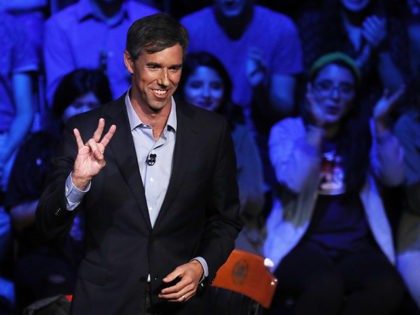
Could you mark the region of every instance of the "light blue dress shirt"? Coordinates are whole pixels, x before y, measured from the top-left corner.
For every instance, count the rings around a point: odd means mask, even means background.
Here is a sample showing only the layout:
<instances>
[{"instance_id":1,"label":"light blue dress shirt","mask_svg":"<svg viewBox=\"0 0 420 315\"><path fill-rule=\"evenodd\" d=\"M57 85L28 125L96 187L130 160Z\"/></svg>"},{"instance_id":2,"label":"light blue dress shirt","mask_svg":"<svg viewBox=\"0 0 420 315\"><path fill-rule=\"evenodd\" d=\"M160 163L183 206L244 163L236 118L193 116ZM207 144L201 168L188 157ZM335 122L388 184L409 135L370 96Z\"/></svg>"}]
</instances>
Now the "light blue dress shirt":
<instances>
[{"instance_id":1,"label":"light blue dress shirt","mask_svg":"<svg viewBox=\"0 0 420 315\"><path fill-rule=\"evenodd\" d=\"M175 143L175 139L177 123L176 114L176 105L173 99L172 101L171 111L168 118L167 123L159 139L156 141L153 136L153 131L151 126L143 123L135 112L132 106L127 93L125 100L131 132L132 134L140 173L144 187L151 225L154 226L156 220L165 197L171 174L172 168L172 161ZM155 154L156 158L154 165L148 165L147 160L151 154Z\"/></svg>"}]
</instances>

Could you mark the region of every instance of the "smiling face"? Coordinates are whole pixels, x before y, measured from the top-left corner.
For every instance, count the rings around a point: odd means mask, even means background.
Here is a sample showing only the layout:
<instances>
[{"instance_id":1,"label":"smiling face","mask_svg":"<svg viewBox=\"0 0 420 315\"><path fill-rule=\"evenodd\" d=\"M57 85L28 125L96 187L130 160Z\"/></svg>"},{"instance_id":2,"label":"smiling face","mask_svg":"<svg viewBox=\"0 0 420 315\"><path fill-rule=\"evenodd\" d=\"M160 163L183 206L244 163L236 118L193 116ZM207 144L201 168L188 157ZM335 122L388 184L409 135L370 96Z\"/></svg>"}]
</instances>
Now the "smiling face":
<instances>
[{"instance_id":1,"label":"smiling face","mask_svg":"<svg viewBox=\"0 0 420 315\"><path fill-rule=\"evenodd\" d=\"M343 7L352 12L356 12L361 11L367 7L370 2L370 0L340 0L340 1L343 6Z\"/></svg>"},{"instance_id":2,"label":"smiling face","mask_svg":"<svg viewBox=\"0 0 420 315\"><path fill-rule=\"evenodd\" d=\"M214 4L215 4L217 10L221 12L225 17L236 17L242 14L246 6L250 0L214 0Z\"/></svg>"},{"instance_id":3,"label":"smiling face","mask_svg":"<svg viewBox=\"0 0 420 315\"><path fill-rule=\"evenodd\" d=\"M213 111L220 107L224 97L224 86L221 78L215 70L205 66L199 66L186 80L184 88L184 97L187 102L202 108Z\"/></svg>"},{"instance_id":4,"label":"smiling face","mask_svg":"<svg viewBox=\"0 0 420 315\"><path fill-rule=\"evenodd\" d=\"M324 115L324 120L326 124L335 124L339 122L351 108L355 95L355 78L352 72L343 66L335 64L329 64L319 71L313 82L308 86L312 89L315 101L320 107Z\"/></svg>"},{"instance_id":5,"label":"smiling face","mask_svg":"<svg viewBox=\"0 0 420 315\"><path fill-rule=\"evenodd\" d=\"M124 52L124 58L127 69L132 75L132 84L131 97L133 106L139 105L145 113L157 113L166 108L170 108L171 103L171 99L177 87L181 77L183 57L183 48L178 44L173 46L152 54L144 52L135 60L132 60L128 52Z\"/></svg>"}]
</instances>

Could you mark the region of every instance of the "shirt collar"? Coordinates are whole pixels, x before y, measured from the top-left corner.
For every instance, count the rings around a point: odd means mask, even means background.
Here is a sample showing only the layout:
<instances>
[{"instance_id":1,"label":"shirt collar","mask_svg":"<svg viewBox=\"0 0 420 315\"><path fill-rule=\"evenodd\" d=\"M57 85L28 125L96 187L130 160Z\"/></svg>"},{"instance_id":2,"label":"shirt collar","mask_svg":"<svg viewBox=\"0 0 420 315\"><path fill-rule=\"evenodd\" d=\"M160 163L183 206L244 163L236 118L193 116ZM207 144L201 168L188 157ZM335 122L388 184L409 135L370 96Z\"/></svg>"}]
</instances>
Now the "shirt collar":
<instances>
[{"instance_id":1,"label":"shirt collar","mask_svg":"<svg viewBox=\"0 0 420 315\"><path fill-rule=\"evenodd\" d=\"M77 10L77 17L79 21L82 21L87 19L92 18L102 21L101 17L96 16L93 7L91 3L91 0L79 0ZM121 11L118 17L119 18L114 19L113 23L108 26L115 26L121 23L124 19L124 18L128 17L127 1L124 1L122 5Z\"/></svg>"},{"instance_id":2,"label":"shirt collar","mask_svg":"<svg viewBox=\"0 0 420 315\"><path fill-rule=\"evenodd\" d=\"M129 121L130 129L132 131L141 125L145 125L136 113L131 103L129 95L131 87L127 92L125 96L125 103ZM176 107L176 103L173 97L172 98L171 110L166 124L166 130L171 130L176 131L177 125Z\"/></svg>"}]
</instances>

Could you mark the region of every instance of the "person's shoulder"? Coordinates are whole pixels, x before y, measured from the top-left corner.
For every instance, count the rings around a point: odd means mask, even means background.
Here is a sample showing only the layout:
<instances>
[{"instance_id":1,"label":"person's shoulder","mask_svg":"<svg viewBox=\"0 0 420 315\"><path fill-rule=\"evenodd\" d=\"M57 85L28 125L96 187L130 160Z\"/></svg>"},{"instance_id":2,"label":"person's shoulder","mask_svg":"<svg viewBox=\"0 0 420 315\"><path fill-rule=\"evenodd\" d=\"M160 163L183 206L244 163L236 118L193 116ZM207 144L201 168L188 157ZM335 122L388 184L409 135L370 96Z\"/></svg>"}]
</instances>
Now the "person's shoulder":
<instances>
[{"instance_id":1,"label":"person's shoulder","mask_svg":"<svg viewBox=\"0 0 420 315\"><path fill-rule=\"evenodd\" d=\"M412 129L419 130L420 130L420 113L415 111L408 111L402 114L401 114L395 124L394 129L397 134L403 134L412 133Z\"/></svg>"},{"instance_id":2,"label":"person's shoulder","mask_svg":"<svg viewBox=\"0 0 420 315\"><path fill-rule=\"evenodd\" d=\"M8 25L12 25L16 20L11 14L6 11L4 11L0 10L0 18L2 22L2 24Z\"/></svg>"},{"instance_id":3,"label":"person's shoulder","mask_svg":"<svg viewBox=\"0 0 420 315\"><path fill-rule=\"evenodd\" d=\"M195 124L196 126L200 126L204 128L211 127L221 126L227 124L227 121L225 117L218 113L201 108L188 103L183 101L177 101L177 115L183 115L189 118L191 123Z\"/></svg>"},{"instance_id":4,"label":"person's shoulder","mask_svg":"<svg viewBox=\"0 0 420 315\"><path fill-rule=\"evenodd\" d=\"M292 131L293 130L300 129L304 128L304 123L302 118L300 117L287 117L283 119L274 124L271 130L273 131L280 129L284 129Z\"/></svg>"},{"instance_id":5,"label":"person's shoulder","mask_svg":"<svg viewBox=\"0 0 420 315\"><path fill-rule=\"evenodd\" d=\"M133 17L136 19L146 16L158 13L160 12L158 9L152 6L136 1L131 0L127 2L128 13Z\"/></svg>"},{"instance_id":6,"label":"person's shoulder","mask_svg":"<svg viewBox=\"0 0 420 315\"><path fill-rule=\"evenodd\" d=\"M211 17L213 13L211 7L204 7L204 8L186 15L184 16L180 19L180 23L184 25L189 25L193 23L200 22L202 22L206 20L210 17Z\"/></svg>"},{"instance_id":7,"label":"person's shoulder","mask_svg":"<svg viewBox=\"0 0 420 315\"><path fill-rule=\"evenodd\" d=\"M292 18L287 15L280 12L274 11L268 8L259 5L255 5L255 18L258 23L261 24L261 23L278 26L281 26L281 28L276 30L279 31L284 30L284 27L287 31L287 29L296 27L296 25Z\"/></svg>"},{"instance_id":8,"label":"person's shoulder","mask_svg":"<svg viewBox=\"0 0 420 315\"><path fill-rule=\"evenodd\" d=\"M24 31L22 26L16 24L17 22L16 18L12 15L5 11L0 11L0 18L2 22L0 24L0 31L2 38L0 38L0 41L10 45L10 43L15 41L16 34L17 35L23 35L21 34L25 32ZM4 47L1 48L4 49ZM26 32L25 35L26 37Z\"/></svg>"},{"instance_id":9,"label":"person's shoulder","mask_svg":"<svg viewBox=\"0 0 420 315\"><path fill-rule=\"evenodd\" d=\"M47 28L52 25L65 25L72 22L76 22L77 18L78 11L80 10L81 4L82 3L77 2L76 3L68 5L68 6L55 13L48 17L48 18L45 22L45 27Z\"/></svg>"}]
</instances>

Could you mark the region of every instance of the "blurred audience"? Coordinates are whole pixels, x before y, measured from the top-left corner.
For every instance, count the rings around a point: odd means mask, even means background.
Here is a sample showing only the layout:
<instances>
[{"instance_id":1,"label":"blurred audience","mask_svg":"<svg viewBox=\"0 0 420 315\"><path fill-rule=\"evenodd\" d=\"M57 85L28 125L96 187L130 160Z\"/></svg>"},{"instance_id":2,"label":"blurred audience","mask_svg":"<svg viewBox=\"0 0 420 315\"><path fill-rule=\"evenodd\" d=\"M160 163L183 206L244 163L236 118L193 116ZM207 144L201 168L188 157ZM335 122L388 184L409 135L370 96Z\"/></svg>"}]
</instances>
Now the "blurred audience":
<instances>
[{"instance_id":1,"label":"blurred audience","mask_svg":"<svg viewBox=\"0 0 420 315\"><path fill-rule=\"evenodd\" d=\"M362 0L358 1L346 0L325 0L318 5L302 12L297 19L297 23L302 41L305 70L309 69L311 64L322 55L334 51L341 51L352 57L361 69L365 82L370 82L359 88L361 102L371 107L381 95L384 89L394 92L409 79L409 60L406 31L400 14L390 10L389 1L381 0Z\"/></svg>"},{"instance_id":2,"label":"blurred audience","mask_svg":"<svg viewBox=\"0 0 420 315\"><path fill-rule=\"evenodd\" d=\"M30 42L34 45L40 57L41 57L41 54L43 42L43 26L46 16L48 12L48 0L0 0L0 9L6 11L10 14L14 16L18 24L22 25L26 32Z\"/></svg>"},{"instance_id":3,"label":"blurred audience","mask_svg":"<svg viewBox=\"0 0 420 315\"><path fill-rule=\"evenodd\" d=\"M77 68L97 68L103 70L109 78L114 99L118 97L128 88L130 77L128 72L125 68L121 52L125 50L124 43L120 38L125 38L129 26L139 17L148 15L158 12L155 8L147 6L134 0L81 0L76 3L65 8L50 17L45 24L44 56L47 85L46 95L47 99L51 104L53 94L58 83L64 75Z\"/></svg>"},{"instance_id":4,"label":"blurred audience","mask_svg":"<svg viewBox=\"0 0 420 315\"><path fill-rule=\"evenodd\" d=\"M419 72L412 86L413 97L410 105L406 112L401 115L395 126L395 133L404 149L405 173L405 180L404 184L405 192L403 200L403 212L399 224L397 239L397 248L398 250L397 263L398 268L412 296L420 309L420 269L419 265L420 257L420 72Z\"/></svg>"},{"instance_id":5,"label":"blurred audience","mask_svg":"<svg viewBox=\"0 0 420 315\"><path fill-rule=\"evenodd\" d=\"M344 54L338 52L324 55L315 61L309 72L306 111L301 117L283 119L272 128L269 141L270 156L274 167L279 186L277 198L267 222L267 240L265 244L265 255L274 261L274 273L278 279L278 287L270 314L280 314L284 297L290 294L296 298L294 314L371 314L393 314L399 307L404 291L404 285L394 265L395 257L392 231L379 193L382 186L397 186L404 180L403 152L396 137L392 134L387 123L388 114L401 96L403 88L392 94L385 92L370 112L369 108L358 103L359 87L364 84L356 61Z\"/></svg>"},{"instance_id":6,"label":"blurred audience","mask_svg":"<svg viewBox=\"0 0 420 315\"><path fill-rule=\"evenodd\" d=\"M274 272L280 281L271 314L281 314L285 297L292 296L296 301L293 312L297 314L391 314L398 306L405 288L393 265L396 260L398 269L414 300L420 305L420 214L419 95L420 79L416 76L409 108L392 109L401 94L401 86L420 71L420 0L280 0L276 1L264 0L0 0L1 83L0 92L0 314L12 311L16 299L18 314L29 303L50 295L71 292L75 270L83 244L83 217L78 217L68 237L56 243L46 243L35 230L33 216L63 125L69 118L120 96L129 87L130 77L120 57L125 48L122 39L133 20L162 10L182 21L190 33L190 47L177 97L193 104L223 114L230 123L237 158L242 214L245 225L237 240L237 248L268 256L275 262ZM386 192L397 187L404 189L400 222L393 222L400 209L385 215ZM396 230L397 256L392 243L390 224L399 225ZM394 133L399 140L391 134L391 121L397 118ZM18 246L12 254L12 232ZM39 112L42 116L42 125L36 124ZM12 268L16 281L16 297L12 277ZM269 214L266 236L265 218Z\"/></svg>"},{"instance_id":7,"label":"blurred audience","mask_svg":"<svg viewBox=\"0 0 420 315\"><path fill-rule=\"evenodd\" d=\"M251 132L246 124L241 109L231 101L232 83L228 73L221 62L214 55L204 52L188 54L183 67L183 72L178 91L178 97L189 103L208 110L217 112L225 116L230 124L237 161L237 171L241 208L241 215L245 224L236 241L236 247L245 250L261 255L264 238L264 222L261 216L264 204L264 186L262 165L257 146Z\"/></svg>"},{"instance_id":8,"label":"blurred audience","mask_svg":"<svg viewBox=\"0 0 420 315\"><path fill-rule=\"evenodd\" d=\"M74 283L76 269L83 250L83 217L77 217L68 237L57 242L47 243L36 229L35 222L35 210L44 185L60 135L63 124L72 116L86 111L112 100L112 96L108 78L99 70L77 69L63 77L55 93L50 124L49 128L29 135L17 154L5 200L5 204L11 216L16 247L15 252L16 257L14 272L14 276L16 291L17 313L20 314L23 308L34 301L59 294L71 294Z\"/></svg>"},{"instance_id":9,"label":"blurred audience","mask_svg":"<svg viewBox=\"0 0 420 315\"><path fill-rule=\"evenodd\" d=\"M285 15L255 4L254 0L213 0L213 5L183 17L181 21L189 31L190 39L189 52L205 51L214 55L222 62L229 74L233 84L232 101L242 108L247 124L252 131L258 146L263 166L265 190L269 192L273 182L273 174L267 154L267 140L269 131L272 125L281 118L295 113L295 87L298 75L302 70L302 56L301 45L297 29L293 21ZM268 192L266 197L269 210L271 197Z\"/></svg>"},{"instance_id":10,"label":"blurred audience","mask_svg":"<svg viewBox=\"0 0 420 315\"><path fill-rule=\"evenodd\" d=\"M403 6L403 15L405 24L407 28L408 41L409 53L409 59L411 71L413 75L417 74L420 70L420 0L407 0L402 3L399 2L395 4L394 9L397 10Z\"/></svg>"},{"instance_id":11,"label":"blurred audience","mask_svg":"<svg viewBox=\"0 0 420 315\"><path fill-rule=\"evenodd\" d=\"M4 197L14 159L15 153L30 129L32 123L34 110L32 100L32 75L39 70L38 60L35 47L30 42L24 30L13 17L4 11L0 11L0 135L0 268L0 312L14 305L13 284L6 278L11 254L10 219L4 208Z\"/></svg>"},{"instance_id":12,"label":"blurred audience","mask_svg":"<svg viewBox=\"0 0 420 315\"><path fill-rule=\"evenodd\" d=\"M294 100L295 76L302 71L301 46L296 26L290 18L284 15L255 4L253 0L214 0L213 5L183 17L181 21L188 29L190 36L190 52L203 51L211 53L220 59L229 73L233 83L233 90L232 99L234 103L244 107L246 118L249 118L249 111L253 97L260 97L268 101L260 111L268 114L261 118L276 116L283 117L292 114L294 110Z\"/></svg>"}]
</instances>

